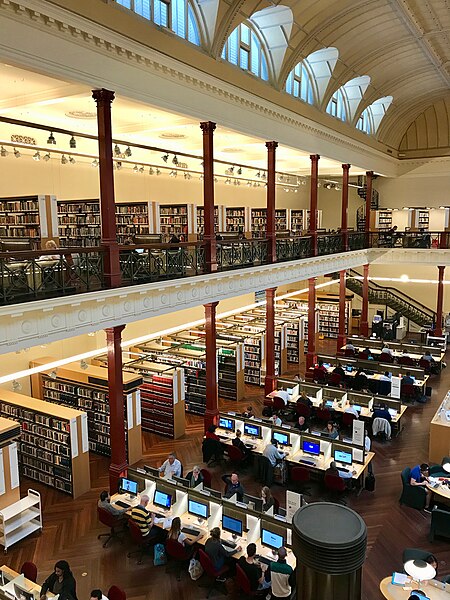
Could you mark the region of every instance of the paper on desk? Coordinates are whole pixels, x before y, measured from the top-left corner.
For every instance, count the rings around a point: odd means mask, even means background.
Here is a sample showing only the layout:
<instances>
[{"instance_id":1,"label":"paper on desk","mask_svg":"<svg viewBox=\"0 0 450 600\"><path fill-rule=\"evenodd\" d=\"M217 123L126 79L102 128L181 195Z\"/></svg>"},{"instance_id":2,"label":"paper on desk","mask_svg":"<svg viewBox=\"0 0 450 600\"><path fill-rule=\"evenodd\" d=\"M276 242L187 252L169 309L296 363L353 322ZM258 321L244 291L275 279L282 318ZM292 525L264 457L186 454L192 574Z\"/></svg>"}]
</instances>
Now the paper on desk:
<instances>
[{"instance_id":1,"label":"paper on desk","mask_svg":"<svg viewBox=\"0 0 450 600\"><path fill-rule=\"evenodd\" d=\"M160 525L158 524L163 524L163 528L165 529L170 528L172 523L173 517L162 517L164 518L155 517L154 519L154 523Z\"/></svg>"}]
</instances>

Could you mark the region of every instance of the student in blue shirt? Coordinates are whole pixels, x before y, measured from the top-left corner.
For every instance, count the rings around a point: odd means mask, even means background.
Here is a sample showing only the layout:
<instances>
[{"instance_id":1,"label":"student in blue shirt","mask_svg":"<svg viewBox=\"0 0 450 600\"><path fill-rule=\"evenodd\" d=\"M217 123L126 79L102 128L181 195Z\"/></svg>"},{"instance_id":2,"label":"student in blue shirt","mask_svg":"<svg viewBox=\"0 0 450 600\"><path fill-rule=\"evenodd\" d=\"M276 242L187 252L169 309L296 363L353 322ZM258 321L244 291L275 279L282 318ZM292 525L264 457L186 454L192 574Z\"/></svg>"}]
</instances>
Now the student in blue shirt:
<instances>
[{"instance_id":1,"label":"student in blue shirt","mask_svg":"<svg viewBox=\"0 0 450 600\"><path fill-rule=\"evenodd\" d=\"M431 514L430 506L431 496L432 496L431 491L426 488L426 484L428 483L429 479L429 465L425 463L416 466L411 469L410 476L410 484L413 486L420 486L425 488L427 496L424 511Z\"/></svg>"},{"instance_id":2,"label":"student in blue shirt","mask_svg":"<svg viewBox=\"0 0 450 600\"><path fill-rule=\"evenodd\" d=\"M415 380L415 378L411 376L410 372L408 371L407 371L405 376L403 376L402 381L403 384L414 384Z\"/></svg>"}]
</instances>

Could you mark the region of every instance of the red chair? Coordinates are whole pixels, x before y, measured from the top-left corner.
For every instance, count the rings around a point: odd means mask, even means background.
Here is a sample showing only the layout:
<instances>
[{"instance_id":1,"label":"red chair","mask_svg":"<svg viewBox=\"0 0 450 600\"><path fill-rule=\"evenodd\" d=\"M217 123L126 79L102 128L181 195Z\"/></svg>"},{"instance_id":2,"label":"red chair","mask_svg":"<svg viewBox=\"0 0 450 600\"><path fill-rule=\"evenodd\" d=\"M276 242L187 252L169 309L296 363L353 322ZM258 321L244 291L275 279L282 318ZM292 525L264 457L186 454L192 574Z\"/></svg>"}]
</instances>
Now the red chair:
<instances>
[{"instance_id":1,"label":"red chair","mask_svg":"<svg viewBox=\"0 0 450 600\"><path fill-rule=\"evenodd\" d=\"M329 385L339 386L342 380L342 378L341 374L337 373L331 373L331 374L328 381Z\"/></svg>"},{"instance_id":2,"label":"red chair","mask_svg":"<svg viewBox=\"0 0 450 600\"><path fill-rule=\"evenodd\" d=\"M425 374L430 374L431 372L431 362L425 359L422 359L422 357L419 361L418 366L424 370Z\"/></svg>"},{"instance_id":3,"label":"red chair","mask_svg":"<svg viewBox=\"0 0 450 600\"><path fill-rule=\"evenodd\" d=\"M320 409L319 407L316 412L316 417L318 421L327 423L327 422L331 420L331 413L329 409L328 408L324 408Z\"/></svg>"},{"instance_id":4,"label":"red chair","mask_svg":"<svg viewBox=\"0 0 450 600\"><path fill-rule=\"evenodd\" d=\"M296 407L296 411L297 417L301 416L305 417L305 419L309 418L311 414L311 408L302 402L297 402Z\"/></svg>"},{"instance_id":5,"label":"red chair","mask_svg":"<svg viewBox=\"0 0 450 600\"><path fill-rule=\"evenodd\" d=\"M257 596L262 597L262 593L267 594L267 589L263 591L261 590L252 591L250 581L248 577L241 567L237 563L236 567L236 571L235 584L238 590L242 591L243 594L248 597L253 597Z\"/></svg>"},{"instance_id":6,"label":"red chair","mask_svg":"<svg viewBox=\"0 0 450 600\"><path fill-rule=\"evenodd\" d=\"M118 534L123 532L123 525L124 523L123 518L119 518L115 516L111 513L105 509L101 507L97 507L97 511L98 519L102 524L106 526L110 529L110 533L100 534L98 535L98 539L105 537L107 538L103 544L104 549L111 539L119 539L120 542L123 543L123 539ZM115 530L118 526L122 527L120 531Z\"/></svg>"},{"instance_id":7,"label":"red chair","mask_svg":"<svg viewBox=\"0 0 450 600\"><path fill-rule=\"evenodd\" d=\"M276 412L283 411L285 408L286 410L286 405L283 399L279 397L275 396L273 399L273 408L274 412Z\"/></svg>"},{"instance_id":8,"label":"red chair","mask_svg":"<svg viewBox=\"0 0 450 600\"><path fill-rule=\"evenodd\" d=\"M24 574L25 578L35 583L37 582L37 567L33 562L27 561L22 564L22 566L19 573Z\"/></svg>"},{"instance_id":9,"label":"red chair","mask_svg":"<svg viewBox=\"0 0 450 600\"><path fill-rule=\"evenodd\" d=\"M341 502L346 505L346 503L340 496L347 490L345 482L338 474L330 473L326 473L324 479L324 484L328 491L331 492L331 497L330 499Z\"/></svg>"},{"instance_id":10,"label":"red chair","mask_svg":"<svg viewBox=\"0 0 450 600\"><path fill-rule=\"evenodd\" d=\"M304 485L310 481L310 471L308 468L301 466L293 466L290 472L290 481L298 485L300 489L300 493L305 495L309 495L309 488L305 488Z\"/></svg>"},{"instance_id":11,"label":"red chair","mask_svg":"<svg viewBox=\"0 0 450 600\"><path fill-rule=\"evenodd\" d=\"M188 564L192 556L194 549L192 548L187 548L180 543L174 539L167 539L166 544L165 542L166 553L175 563L175 571L177 575L176 577L177 581L180 581L183 568L187 569Z\"/></svg>"},{"instance_id":12,"label":"red chair","mask_svg":"<svg viewBox=\"0 0 450 600\"><path fill-rule=\"evenodd\" d=\"M149 546L156 543L156 539L148 540L142 535L141 530L137 524L131 519L129 519L128 524L129 529L131 537L133 541L137 546L137 550L128 553L127 556L129 558L134 555L138 555L138 559L137 564L142 564L142 559L145 552Z\"/></svg>"},{"instance_id":13,"label":"red chair","mask_svg":"<svg viewBox=\"0 0 450 600\"><path fill-rule=\"evenodd\" d=\"M273 497L274 503L274 514L278 514L280 506L280 504L277 498Z\"/></svg>"},{"instance_id":14,"label":"red chair","mask_svg":"<svg viewBox=\"0 0 450 600\"><path fill-rule=\"evenodd\" d=\"M387 363L392 363L394 362L394 358L391 354L387 353L381 353L379 359L380 362Z\"/></svg>"},{"instance_id":15,"label":"red chair","mask_svg":"<svg viewBox=\"0 0 450 600\"><path fill-rule=\"evenodd\" d=\"M208 587L207 598L208 598L213 590L217 589L217 587L220 582L216 582L217 578L223 576L229 569L228 565L224 565L220 570L216 570L212 561L203 549L199 548L198 552L199 554L199 559L200 563L204 570L207 575L212 578L212 585Z\"/></svg>"},{"instance_id":16,"label":"red chair","mask_svg":"<svg viewBox=\"0 0 450 600\"><path fill-rule=\"evenodd\" d=\"M211 486L212 479L211 474L207 469L201 469L201 471L200 471L203 478L203 482L206 487L210 488Z\"/></svg>"},{"instance_id":17,"label":"red chair","mask_svg":"<svg viewBox=\"0 0 450 600\"><path fill-rule=\"evenodd\" d=\"M364 351L360 351L358 354L358 359L364 360L368 360L369 355L370 355L369 353Z\"/></svg>"},{"instance_id":18,"label":"red chair","mask_svg":"<svg viewBox=\"0 0 450 600\"><path fill-rule=\"evenodd\" d=\"M403 365L409 366L413 366L415 363L413 359L411 357L407 356L401 356L398 360L398 364Z\"/></svg>"},{"instance_id":19,"label":"red chair","mask_svg":"<svg viewBox=\"0 0 450 600\"><path fill-rule=\"evenodd\" d=\"M320 383L325 383L327 379L327 373L322 369L318 368L314 368L313 374L313 378L315 382Z\"/></svg>"},{"instance_id":20,"label":"red chair","mask_svg":"<svg viewBox=\"0 0 450 600\"><path fill-rule=\"evenodd\" d=\"M246 457L243 453L238 447L231 445L227 445L226 450L229 460L230 463L236 464L238 465L242 463L249 458L250 454L249 453Z\"/></svg>"},{"instance_id":21,"label":"red chair","mask_svg":"<svg viewBox=\"0 0 450 600\"><path fill-rule=\"evenodd\" d=\"M127 597L125 591L117 586L113 585L109 589L107 593L107 596L109 600L126 600Z\"/></svg>"},{"instance_id":22,"label":"red chair","mask_svg":"<svg viewBox=\"0 0 450 600\"><path fill-rule=\"evenodd\" d=\"M305 373L305 381L313 382L314 380L314 371L312 370L307 370Z\"/></svg>"},{"instance_id":23,"label":"red chair","mask_svg":"<svg viewBox=\"0 0 450 600\"><path fill-rule=\"evenodd\" d=\"M401 398L405 400L410 400L414 401L416 396L416 393L415 386L412 384L401 383Z\"/></svg>"},{"instance_id":24,"label":"red chair","mask_svg":"<svg viewBox=\"0 0 450 600\"><path fill-rule=\"evenodd\" d=\"M342 415L342 423L343 427L350 429L352 429L353 425L353 421L357 418L354 414L348 412L344 412Z\"/></svg>"},{"instance_id":25,"label":"red chair","mask_svg":"<svg viewBox=\"0 0 450 600\"><path fill-rule=\"evenodd\" d=\"M345 349L344 354L344 356L349 357L354 357L356 352L355 350L351 349Z\"/></svg>"}]
</instances>

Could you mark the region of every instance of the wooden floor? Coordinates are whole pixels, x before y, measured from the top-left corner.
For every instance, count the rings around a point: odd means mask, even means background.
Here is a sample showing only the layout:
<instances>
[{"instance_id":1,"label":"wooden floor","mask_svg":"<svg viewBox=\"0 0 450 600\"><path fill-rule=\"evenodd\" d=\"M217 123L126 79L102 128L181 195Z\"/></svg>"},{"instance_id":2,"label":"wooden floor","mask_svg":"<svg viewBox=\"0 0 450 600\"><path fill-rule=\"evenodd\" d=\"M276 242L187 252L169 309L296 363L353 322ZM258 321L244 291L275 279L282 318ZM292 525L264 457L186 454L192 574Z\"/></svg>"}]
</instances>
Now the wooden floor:
<instances>
[{"instance_id":1,"label":"wooden floor","mask_svg":"<svg viewBox=\"0 0 450 600\"><path fill-rule=\"evenodd\" d=\"M206 592L186 575L177 583L175 576L166 574L165 567L153 567L150 557L141 565L136 565L135 559L127 559L126 554L132 547L129 539L122 545L114 542L104 550L96 536L106 531L96 519L96 503L99 492L108 486L107 460L95 456L91 463L92 491L75 501L65 495L30 481L22 480L22 494L29 486L43 493L43 532L20 542L5 555L4 562L13 569L19 569L23 561L30 560L38 565L38 582L42 581L51 571L56 560L65 558L71 566L77 581L79 600L86 600L91 589L100 587L105 593L113 583L123 588L130 599L191 600L205 597ZM432 378L433 392L430 403L408 409L404 419L405 429L399 438L385 444L374 443L375 459L376 489L374 493L363 492L358 498L351 496L348 504L364 518L368 528L368 545L367 558L364 568L362 600L377 600L381 598L379 583L382 578L402 568L401 558L404 547L428 549L438 557L440 577L450 573L450 545L443 540L430 544L427 539L430 517L418 511L399 506L398 501L401 489L400 473L404 466L411 466L428 460L428 440L429 422L443 396L450 387L450 367L439 377ZM176 449L186 470L201 462L202 423L200 418L187 416L186 436L175 442L166 440L154 435L144 434L144 463L159 466L171 449ZM248 386L248 398L261 410L263 396L260 388ZM253 479L250 471L240 477L249 493L259 492L259 487ZM272 491L285 506L285 490L275 485ZM222 489L219 469L214 469L213 488ZM313 487L311 501L320 499L321 490ZM231 598L239 598L231 583L229 590ZM323 351L335 350L329 342L324 342ZM223 402L221 406L237 408L235 402Z\"/></svg>"}]
</instances>

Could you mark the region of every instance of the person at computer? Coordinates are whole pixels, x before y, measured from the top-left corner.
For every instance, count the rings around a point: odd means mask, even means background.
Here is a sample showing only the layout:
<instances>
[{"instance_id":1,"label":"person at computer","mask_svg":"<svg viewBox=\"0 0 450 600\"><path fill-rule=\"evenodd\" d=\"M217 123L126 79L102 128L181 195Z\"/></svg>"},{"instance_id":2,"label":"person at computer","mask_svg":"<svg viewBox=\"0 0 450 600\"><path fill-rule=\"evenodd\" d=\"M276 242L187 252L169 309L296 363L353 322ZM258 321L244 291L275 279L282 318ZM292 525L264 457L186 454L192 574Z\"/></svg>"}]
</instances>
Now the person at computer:
<instances>
[{"instance_id":1,"label":"person at computer","mask_svg":"<svg viewBox=\"0 0 450 600\"><path fill-rule=\"evenodd\" d=\"M239 477L237 473L233 472L234 473L223 475L222 480L226 485L226 489L224 495L225 498L231 498L235 494L237 494L237 500L242 502L245 492L243 487L239 480Z\"/></svg>"},{"instance_id":2,"label":"person at computer","mask_svg":"<svg viewBox=\"0 0 450 600\"><path fill-rule=\"evenodd\" d=\"M343 379L345 378L345 372L341 364L339 363L338 363L331 373L339 375L340 375L342 380Z\"/></svg>"},{"instance_id":3,"label":"person at computer","mask_svg":"<svg viewBox=\"0 0 450 600\"><path fill-rule=\"evenodd\" d=\"M231 560L231 556L241 551L241 546L238 546L234 549L227 550L221 543L221 531L219 527L214 527L210 532L210 536L205 544L205 553L208 555L212 562L216 571L219 571L226 563L230 568L230 575L234 569L234 561ZM217 581L226 581L222 578Z\"/></svg>"},{"instance_id":4,"label":"person at computer","mask_svg":"<svg viewBox=\"0 0 450 600\"><path fill-rule=\"evenodd\" d=\"M276 397L282 399L286 407L288 403L290 398L289 393L285 390L281 389L273 392L272 397L274 398Z\"/></svg>"},{"instance_id":5,"label":"person at computer","mask_svg":"<svg viewBox=\"0 0 450 600\"><path fill-rule=\"evenodd\" d=\"M325 429L324 428L324 432L329 439L338 439L339 437L339 431L333 422L334 421L328 421L328 422Z\"/></svg>"},{"instance_id":6,"label":"person at computer","mask_svg":"<svg viewBox=\"0 0 450 600\"><path fill-rule=\"evenodd\" d=\"M351 341L347 341L347 343L345 347L345 350L349 350L355 352L357 350L355 346L353 345Z\"/></svg>"},{"instance_id":7,"label":"person at computer","mask_svg":"<svg viewBox=\"0 0 450 600\"><path fill-rule=\"evenodd\" d=\"M274 467L284 459L288 454L279 450L275 444L271 442L264 448L263 455L265 457L269 460L272 466Z\"/></svg>"},{"instance_id":8,"label":"person at computer","mask_svg":"<svg viewBox=\"0 0 450 600\"><path fill-rule=\"evenodd\" d=\"M359 414L354 405L354 401L351 399L350 399L347 407L344 412L347 413L353 414L357 419L359 418Z\"/></svg>"},{"instance_id":9,"label":"person at computer","mask_svg":"<svg viewBox=\"0 0 450 600\"><path fill-rule=\"evenodd\" d=\"M98 502L98 507L103 509L110 513L117 518L124 518L126 512L129 508L117 508L110 503L110 496L108 491L104 490L100 494Z\"/></svg>"},{"instance_id":10,"label":"person at computer","mask_svg":"<svg viewBox=\"0 0 450 600\"><path fill-rule=\"evenodd\" d=\"M391 422L392 418L390 414L386 404L385 403L381 403L379 407L373 411L373 419L380 418L386 419L387 421Z\"/></svg>"},{"instance_id":11,"label":"person at computer","mask_svg":"<svg viewBox=\"0 0 450 600\"><path fill-rule=\"evenodd\" d=\"M389 372L387 371L385 371L384 374L380 375L379 380L380 381L384 381L391 382L391 378Z\"/></svg>"},{"instance_id":12,"label":"person at computer","mask_svg":"<svg viewBox=\"0 0 450 600\"><path fill-rule=\"evenodd\" d=\"M364 371L365 370L359 369L358 369L353 379L353 389L359 391L366 388L367 386L367 376Z\"/></svg>"},{"instance_id":13,"label":"person at computer","mask_svg":"<svg viewBox=\"0 0 450 600\"><path fill-rule=\"evenodd\" d=\"M194 466L192 470L193 471L188 472L186 476L186 478L189 482L191 488L195 487L201 483L203 483L204 479L199 466Z\"/></svg>"},{"instance_id":14,"label":"person at computer","mask_svg":"<svg viewBox=\"0 0 450 600\"><path fill-rule=\"evenodd\" d=\"M310 408L312 408L313 404L311 400L308 396L305 391L302 391L296 402L298 403L296 404L302 404Z\"/></svg>"},{"instance_id":15,"label":"person at computer","mask_svg":"<svg viewBox=\"0 0 450 600\"><path fill-rule=\"evenodd\" d=\"M389 346L388 344L385 344L381 351L382 354L387 354L391 356L392 358L393 354L393 351Z\"/></svg>"},{"instance_id":16,"label":"person at computer","mask_svg":"<svg viewBox=\"0 0 450 600\"><path fill-rule=\"evenodd\" d=\"M270 419L275 426L280 426L282 425L282 421L281 419L277 414L273 414L271 418L270 416Z\"/></svg>"},{"instance_id":17,"label":"person at computer","mask_svg":"<svg viewBox=\"0 0 450 600\"><path fill-rule=\"evenodd\" d=\"M403 350L402 351L401 357L404 358L410 358L410 356L407 350L405 349Z\"/></svg>"},{"instance_id":18,"label":"person at computer","mask_svg":"<svg viewBox=\"0 0 450 600\"><path fill-rule=\"evenodd\" d=\"M299 415L297 423L293 426L301 432L308 432L309 430L309 425L304 416L300 416Z\"/></svg>"},{"instance_id":19,"label":"person at computer","mask_svg":"<svg viewBox=\"0 0 450 600\"><path fill-rule=\"evenodd\" d=\"M429 367L431 372L434 374L438 374L439 372L439 368L434 358L431 354L430 351L425 351L424 355L421 358L421 360L426 361L429 363Z\"/></svg>"},{"instance_id":20,"label":"person at computer","mask_svg":"<svg viewBox=\"0 0 450 600\"><path fill-rule=\"evenodd\" d=\"M373 359L373 357L370 348L366 347L362 352L362 353L366 359Z\"/></svg>"},{"instance_id":21,"label":"person at computer","mask_svg":"<svg viewBox=\"0 0 450 600\"><path fill-rule=\"evenodd\" d=\"M357 475L355 470L352 471L348 470L343 470L338 467L335 461L331 461L329 468L326 470L325 475L327 474L331 474L338 475L341 479L348 480L349 484L353 476L353 475Z\"/></svg>"},{"instance_id":22,"label":"person at computer","mask_svg":"<svg viewBox=\"0 0 450 600\"><path fill-rule=\"evenodd\" d=\"M217 428L217 426L213 424L211 424L205 434L205 438L209 439L213 439L219 441L221 441L220 440L219 436L215 433Z\"/></svg>"},{"instance_id":23,"label":"person at computer","mask_svg":"<svg viewBox=\"0 0 450 600\"><path fill-rule=\"evenodd\" d=\"M108 600L107 595L106 597L100 589L95 589L91 591L90 596L90 600Z\"/></svg>"},{"instance_id":24,"label":"person at computer","mask_svg":"<svg viewBox=\"0 0 450 600\"><path fill-rule=\"evenodd\" d=\"M286 562L287 553L286 548L282 546L277 550L278 558L276 562L272 561L269 566L271 574L272 598L280 599L289 598L291 597L292 591L296 584L295 573L291 566Z\"/></svg>"},{"instance_id":25,"label":"person at computer","mask_svg":"<svg viewBox=\"0 0 450 600\"><path fill-rule=\"evenodd\" d=\"M319 361L317 367L316 365L315 370L321 371L325 373L326 374L328 373L327 369L324 364L323 361Z\"/></svg>"},{"instance_id":26,"label":"person at computer","mask_svg":"<svg viewBox=\"0 0 450 600\"><path fill-rule=\"evenodd\" d=\"M180 517L174 517L172 520L167 539L170 540L174 540L184 546L193 544L201 538L203 534L200 531L195 537L191 536L188 538L181 530L181 521Z\"/></svg>"},{"instance_id":27,"label":"person at computer","mask_svg":"<svg viewBox=\"0 0 450 600\"><path fill-rule=\"evenodd\" d=\"M250 451L241 440L241 437L242 433L238 428L235 433L235 437L232 441L232 445L238 448L242 453L244 457L251 453L250 452Z\"/></svg>"},{"instance_id":28,"label":"person at computer","mask_svg":"<svg viewBox=\"0 0 450 600\"><path fill-rule=\"evenodd\" d=\"M154 515L147 508L149 501L149 496L145 494L141 495L140 502L137 506L133 507L130 514L130 517L139 528L144 539L149 542L160 536L160 532L165 532L158 527L154 526Z\"/></svg>"},{"instance_id":29,"label":"person at computer","mask_svg":"<svg viewBox=\"0 0 450 600\"><path fill-rule=\"evenodd\" d=\"M416 466L411 469L410 476L410 485L415 486L419 486L423 487L426 491L426 501L424 511L431 514L430 505L431 500L432 496L432 493L426 486L429 481L429 465L425 463L421 464Z\"/></svg>"},{"instance_id":30,"label":"person at computer","mask_svg":"<svg viewBox=\"0 0 450 600\"><path fill-rule=\"evenodd\" d=\"M263 486L261 492L261 497L263 501L263 505L262 508L263 512L267 512L271 507L275 505L275 502L270 490L271 489L267 486Z\"/></svg>"},{"instance_id":31,"label":"person at computer","mask_svg":"<svg viewBox=\"0 0 450 600\"><path fill-rule=\"evenodd\" d=\"M177 453L173 452L169 454L168 458L159 468L159 472L162 473L164 478L170 479L174 476L181 477L181 462L176 458L176 454Z\"/></svg>"},{"instance_id":32,"label":"person at computer","mask_svg":"<svg viewBox=\"0 0 450 600\"><path fill-rule=\"evenodd\" d=\"M40 595L41 600L46 600L47 596L47 592L58 595L62 598L72 600L77 600L76 589L76 581L66 560L60 560L55 563L53 574L52 572L44 582L41 588Z\"/></svg>"},{"instance_id":33,"label":"person at computer","mask_svg":"<svg viewBox=\"0 0 450 600\"><path fill-rule=\"evenodd\" d=\"M401 383L403 384L410 385L414 384L415 380L411 375L409 371L407 371L405 375L402 378Z\"/></svg>"},{"instance_id":34,"label":"person at computer","mask_svg":"<svg viewBox=\"0 0 450 600\"><path fill-rule=\"evenodd\" d=\"M246 409L242 414L243 417L246 418L250 419L255 417L255 414L252 406L248 405Z\"/></svg>"},{"instance_id":35,"label":"person at computer","mask_svg":"<svg viewBox=\"0 0 450 600\"><path fill-rule=\"evenodd\" d=\"M247 545L246 552L247 556L241 556L238 561L238 564L247 576L249 580L251 591L254 592L267 589L271 587L270 576L268 581L265 576L266 572L269 573L267 564L260 563L255 559L256 551L256 543L251 543Z\"/></svg>"}]
</instances>

